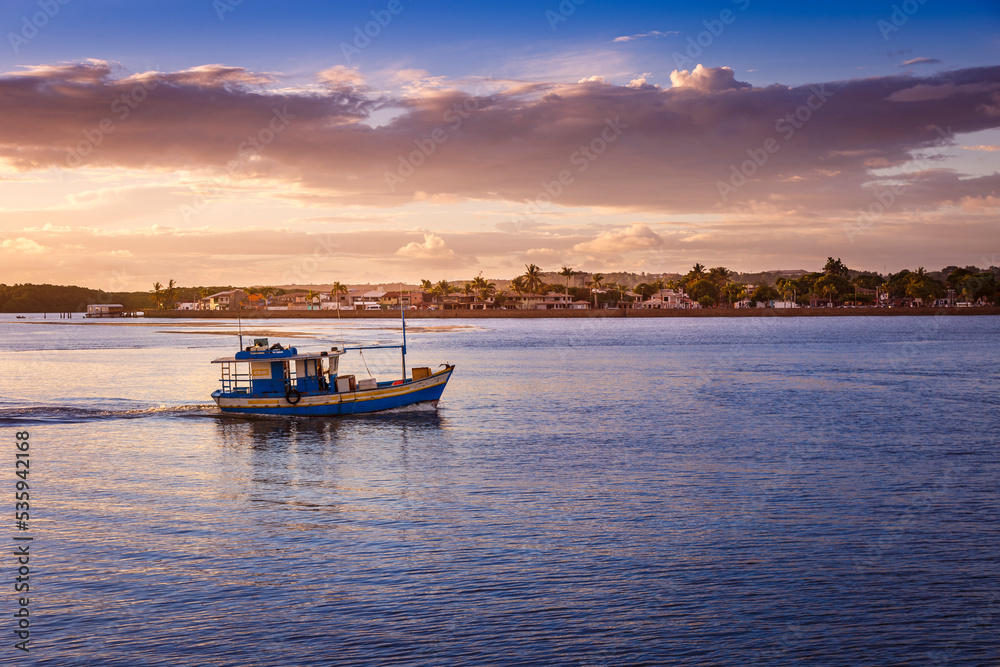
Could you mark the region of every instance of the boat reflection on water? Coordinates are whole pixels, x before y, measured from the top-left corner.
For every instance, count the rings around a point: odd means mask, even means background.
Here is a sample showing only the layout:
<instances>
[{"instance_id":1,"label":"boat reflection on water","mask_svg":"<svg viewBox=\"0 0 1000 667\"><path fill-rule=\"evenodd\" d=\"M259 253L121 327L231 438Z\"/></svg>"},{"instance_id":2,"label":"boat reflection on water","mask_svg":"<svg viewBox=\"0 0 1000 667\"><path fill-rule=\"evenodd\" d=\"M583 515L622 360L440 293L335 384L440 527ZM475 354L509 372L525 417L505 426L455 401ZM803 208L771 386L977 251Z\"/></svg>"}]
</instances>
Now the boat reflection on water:
<instances>
[{"instance_id":1,"label":"boat reflection on water","mask_svg":"<svg viewBox=\"0 0 1000 667\"><path fill-rule=\"evenodd\" d=\"M435 410L421 413L385 414L333 419L216 417L220 464L227 472L229 496L280 534L326 536L330 526L370 519L371 500L376 497L385 505L382 509L398 519L400 509L396 504L427 487L426 472L431 462L447 458L441 448L447 420Z\"/></svg>"},{"instance_id":2,"label":"boat reflection on water","mask_svg":"<svg viewBox=\"0 0 1000 667\"><path fill-rule=\"evenodd\" d=\"M403 409L398 412L391 411L354 417L340 417L333 419L306 417L249 416L243 415L237 417L217 412L215 416L222 443L227 447L238 450L254 450L283 451L301 448L325 447L343 445L354 446L389 434L407 445L410 437L417 438L440 431L448 422L437 409L428 408L420 410Z\"/></svg>"}]
</instances>

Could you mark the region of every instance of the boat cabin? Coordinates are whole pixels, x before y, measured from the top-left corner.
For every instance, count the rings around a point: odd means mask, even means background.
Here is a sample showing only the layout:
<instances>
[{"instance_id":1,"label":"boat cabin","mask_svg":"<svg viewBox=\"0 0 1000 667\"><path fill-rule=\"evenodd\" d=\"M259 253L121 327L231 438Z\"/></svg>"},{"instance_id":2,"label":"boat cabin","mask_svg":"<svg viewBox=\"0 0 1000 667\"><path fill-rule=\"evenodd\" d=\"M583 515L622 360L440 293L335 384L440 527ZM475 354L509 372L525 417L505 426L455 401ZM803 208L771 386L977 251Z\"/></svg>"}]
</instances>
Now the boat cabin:
<instances>
[{"instance_id":1,"label":"boat cabin","mask_svg":"<svg viewBox=\"0 0 1000 667\"><path fill-rule=\"evenodd\" d=\"M327 391L336 383L339 359L345 352L335 347L328 351L299 354L295 347L283 347L279 344L268 346L268 339L255 339L254 344L230 357L217 359L212 362L222 364L222 394L266 395L271 394L284 395L293 389L301 393ZM345 376L349 381L349 391L354 389L353 376Z\"/></svg>"}]
</instances>

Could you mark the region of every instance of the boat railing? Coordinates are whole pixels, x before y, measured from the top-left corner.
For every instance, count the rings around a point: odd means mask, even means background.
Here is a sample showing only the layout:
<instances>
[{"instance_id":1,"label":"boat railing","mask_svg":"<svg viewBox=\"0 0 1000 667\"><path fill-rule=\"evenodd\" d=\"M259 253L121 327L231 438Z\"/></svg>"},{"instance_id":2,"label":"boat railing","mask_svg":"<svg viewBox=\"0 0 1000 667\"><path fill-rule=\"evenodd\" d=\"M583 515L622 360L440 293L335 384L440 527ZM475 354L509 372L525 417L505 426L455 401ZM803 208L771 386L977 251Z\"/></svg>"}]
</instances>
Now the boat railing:
<instances>
[{"instance_id":1,"label":"boat railing","mask_svg":"<svg viewBox=\"0 0 1000 667\"><path fill-rule=\"evenodd\" d=\"M222 363L222 369L221 384L223 393L250 393L252 386L252 376L250 372L241 372L232 369L230 363Z\"/></svg>"}]
</instances>

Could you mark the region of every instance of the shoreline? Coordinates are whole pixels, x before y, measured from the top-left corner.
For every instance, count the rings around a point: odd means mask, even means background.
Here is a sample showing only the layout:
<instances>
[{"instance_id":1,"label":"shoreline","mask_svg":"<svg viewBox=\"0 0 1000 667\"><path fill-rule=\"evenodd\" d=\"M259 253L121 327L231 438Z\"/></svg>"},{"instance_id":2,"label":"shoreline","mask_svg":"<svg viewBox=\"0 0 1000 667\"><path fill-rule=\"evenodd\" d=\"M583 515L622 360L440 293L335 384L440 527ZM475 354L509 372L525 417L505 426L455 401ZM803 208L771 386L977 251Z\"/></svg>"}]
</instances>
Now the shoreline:
<instances>
[{"instance_id":1,"label":"shoreline","mask_svg":"<svg viewBox=\"0 0 1000 667\"><path fill-rule=\"evenodd\" d=\"M1000 307L985 307L957 307L941 308L925 307L903 308L806 308L784 309L751 308L743 309L712 308L706 309L612 309L587 310L406 310L407 319L546 319L644 318L753 317L885 317L908 316L1000 316ZM241 319L245 320L276 319L338 319L338 311L244 311L238 314L233 311L216 310L212 311L151 310L145 312L144 319ZM400 319L400 311L339 311L339 319ZM116 320L129 318L98 318L104 320Z\"/></svg>"}]
</instances>

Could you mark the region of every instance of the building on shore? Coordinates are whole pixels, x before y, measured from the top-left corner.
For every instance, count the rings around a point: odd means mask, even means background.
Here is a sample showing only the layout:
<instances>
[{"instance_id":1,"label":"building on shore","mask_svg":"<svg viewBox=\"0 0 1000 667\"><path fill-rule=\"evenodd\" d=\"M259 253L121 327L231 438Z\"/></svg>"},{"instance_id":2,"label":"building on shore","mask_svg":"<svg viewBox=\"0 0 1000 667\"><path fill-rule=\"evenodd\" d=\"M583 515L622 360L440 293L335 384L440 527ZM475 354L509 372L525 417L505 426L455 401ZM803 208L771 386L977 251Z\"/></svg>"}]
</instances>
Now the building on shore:
<instances>
[{"instance_id":1,"label":"building on shore","mask_svg":"<svg viewBox=\"0 0 1000 667\"><path fill-rule=\"evenodd\" d=\"M428 300L428 295L424 292L419 290L407 291L400 292L400 306L405 309L417 309L426 308Z\"/></svg>"},{"instance_id":2,"label":"building on shore","mask_svg":"<svg viewBox=\"0 0 1000 667\"><path fill-rule=\"evenodd\" d=\"M88 304L85 317L92 318L115 317L124 317L126 316L123 304Z\"/></svg>"},{"instance_id":3,"label":"building on shore","mask_svg":"<svg viewBox=\"0 0 1000 667\"><path fill-rule=\"evenodd\" d=\"M307 310L308 308L306 303L308 294L306 291L294 291L278 296L271 297L267 303L267 310L277 311L294 310Z\"/></svg>"},{"instance_id":4,"label":"building on shore","mask_svg":"<svg viewBox=\"0 0 1000 667\"><path fill-rule=\"evenodd\" d=\"M668 289L662 289L650 296L650 298L634 305L638 308L671 309L696 307L694 303L683 291Z\"/></svg>"},{"instance_id":5,"label":"building on shore","mask_svg":"<svg viewBox=\"0 0 1000 667\"><path fill-rule=\"evenodd\" d=\"M551 310L558 309L569 309L573 299L571 295L565 293L549 292L542 297L541 302L534 305L535 309Z\"/></svg>"},{"instance_id":6,"label":"building on shore","mask_svg":"<svg viewBox=\"0 0 1000 667\"><path fill-rule=\"evenodd\" d=\"M246 292L242 290L231 290L217 293L203 298L199 301L200 310L237 310L246 307L249 302Z\"/></svg>"},{"instance_id":7,"label":"building on shore","mask_svg":"<svg viewBox=\"0 0 1000 667\"><path fill-rule=\"evenodd\" d=\"M509 307L516 309L534 309L543 303L544 296L537 294L531 293L515 294L507 295L506 302Z\"/></svg>"}]
</instances>

